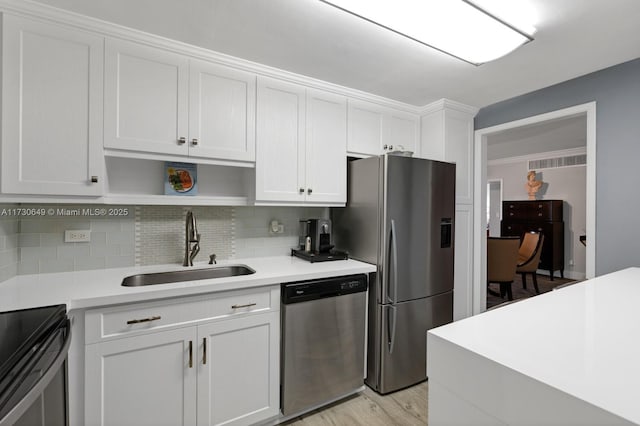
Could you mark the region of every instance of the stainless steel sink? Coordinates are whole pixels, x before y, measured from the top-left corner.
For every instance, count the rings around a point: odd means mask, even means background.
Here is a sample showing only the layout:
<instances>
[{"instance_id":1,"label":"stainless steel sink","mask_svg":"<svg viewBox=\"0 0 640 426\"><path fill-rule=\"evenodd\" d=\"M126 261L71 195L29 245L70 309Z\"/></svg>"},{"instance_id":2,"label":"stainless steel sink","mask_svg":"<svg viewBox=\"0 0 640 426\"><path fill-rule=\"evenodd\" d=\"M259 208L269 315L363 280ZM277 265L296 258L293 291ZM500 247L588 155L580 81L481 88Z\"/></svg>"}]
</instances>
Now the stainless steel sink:
<instances>
[{"instance_id":1,"label":"stainless steel sink","mask_svg":"<svg viewBox=\"0 0 640 426\"><path fill-rule=\"evenodd\" d=\"M245 265L229 265L202 269L196 269L173 271L154 273L139 274L125 277L120 285L124 286L142 286L198 280L230 277L254 274L255 270Z\"/></svg>"}]
</instances>

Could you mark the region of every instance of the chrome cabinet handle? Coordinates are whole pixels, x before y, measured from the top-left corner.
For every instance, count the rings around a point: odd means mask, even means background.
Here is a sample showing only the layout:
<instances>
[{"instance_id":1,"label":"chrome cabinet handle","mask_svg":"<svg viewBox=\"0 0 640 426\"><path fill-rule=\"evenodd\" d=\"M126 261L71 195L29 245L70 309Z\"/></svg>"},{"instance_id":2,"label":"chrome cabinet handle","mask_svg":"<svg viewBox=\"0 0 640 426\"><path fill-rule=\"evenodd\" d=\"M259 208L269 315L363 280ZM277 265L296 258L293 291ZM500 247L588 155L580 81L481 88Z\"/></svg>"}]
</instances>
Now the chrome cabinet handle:
<instances>
[{"instance_id":1,"label":"chrome cabinet handle","mask_svg":"<svg viewBox=\"0 0 640 426\"><path fill-rule=\"evenodd\" d=\"M258 304L256 303L252 303L248 304L240 305L235 304L230 307L233 309L235 309L249 307L255 306Z\"/></svg>"},{"instance_id":2,"label":"chrome cabinet handle","mask_svg":"<svg viewBox=\"0 0 640 426\"><path fill-rule=\"evenodd\" d=\"M98 176L95 175L91 176L91 180L90 178L91 183L98 183Z\"/></svg>"},{"instance_id":3,"label":"chrome cabinet handle","mask_svg":"<svg viewBox=\"0 0 640 426\"><path fill-rule=\"evenodd\" d=\"M193 138L191 142L192 147L193 146L197 146L198 144L198 140L197 138Z\"/></svg>"},{"instance_id":4,"label":"chrome cabinet handle","mask_svg":"<svg viewBox=\"0 0 640 426\"><path fill-rule=\"evenodd\" d=\"M190 339L189 344L189 359L188 364L189 368L192 368L193 366L193 343Z\"/></svg>"},{"instance_id":5,"label":"chrome cabinet handle","mask_svg":"<svg viewBox=\"0 0 640 426\"><path fill-rule=\"evenodd\" d=\"M128 325L141 323L154 321L162 319L161 318L161 316L153 316L151 317L150 317L139 319L128 320L127 323Z\"/></svg>"},{"instance_id":6,"label":"chrome cabinet handle","mask_svg":"<svg viewBox=\"0 0 640 426\"><path fill-rule=\"evenodd\" d=\"M206 355L207 339L205 338L203 338L203 357L202 361L203 365L206 365Z\"/></svg>"},{"instance_id":7,"label":"chrome cabinet handle","mask_svg":"<svg viewBox=\"0 0 640 426\"><path fill-rule=\"evenodd\" d=\"M179 145L182 145L186 143L186 138L184 137L180 137L177 142L178 142Z\"/></svg>"}]
</instances>

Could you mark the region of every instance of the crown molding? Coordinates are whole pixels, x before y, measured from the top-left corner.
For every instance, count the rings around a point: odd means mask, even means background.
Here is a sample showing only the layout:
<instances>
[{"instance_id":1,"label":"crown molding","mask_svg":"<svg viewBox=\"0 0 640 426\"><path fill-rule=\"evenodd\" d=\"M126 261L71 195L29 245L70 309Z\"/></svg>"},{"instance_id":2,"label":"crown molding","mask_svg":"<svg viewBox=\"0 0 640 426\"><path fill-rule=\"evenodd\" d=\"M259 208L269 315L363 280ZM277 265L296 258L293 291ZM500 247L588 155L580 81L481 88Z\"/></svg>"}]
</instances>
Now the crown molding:
<instances>
[{"instance_id":1,"label":"crown molding","mask_svg":"<svg viewBox=\"0 0 640 426\"><path fill-rule=\"evenodd\" d=\"M420 108L420 115L425 115L440 111L445 109L458 111L475 117L479 110L479 108L467 105L450 99L443 98L439 100L426 105Z\"/></svg>"},{"instance_id":2,"label":"crown molding","mask_svg":"<svg viewBox=\"0 0 640 426\"><path fill-rule=\"evenodd\" d=\"M410 113L420 115L421 107L401 102L366 92L283 70L182 42L149 33L55 7L30 0L0 0L0 11L39 20L52 21L106 37L118 38L143 44L226 66L322 90L351 98L374 103L384 107L388 107Z\"/></svg>"}]
</instances>

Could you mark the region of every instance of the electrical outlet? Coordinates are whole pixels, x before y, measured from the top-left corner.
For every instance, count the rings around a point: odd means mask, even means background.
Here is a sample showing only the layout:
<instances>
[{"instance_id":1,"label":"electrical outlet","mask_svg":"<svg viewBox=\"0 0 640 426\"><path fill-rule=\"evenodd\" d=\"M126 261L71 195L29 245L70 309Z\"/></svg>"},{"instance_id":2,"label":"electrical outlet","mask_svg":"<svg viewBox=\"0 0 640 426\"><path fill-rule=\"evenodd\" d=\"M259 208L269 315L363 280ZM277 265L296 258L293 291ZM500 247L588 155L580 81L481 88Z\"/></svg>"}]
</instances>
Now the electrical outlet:
<instances>
[{"instance_id":1,"label":"electrical outlet","mask_svg":"<svg viewBox=\"0 0 640 426\"><path fill-rule=\"evenodd\" d=\"M277 220L273 220L270 222L269 229L269 233L272 234L282 234L284 231L284 225L282 224Z\"/></svg>"},{"instance_id":2,"label":"electrical outlet","mask_svg":"<svg viewBox=\"0 0 640 426\"><path fill-rule=\"evenodd\" d=\"M65 230L65 234L64 241L67 242L90 242L90 230Z\"/></svg>"}]
</instances>

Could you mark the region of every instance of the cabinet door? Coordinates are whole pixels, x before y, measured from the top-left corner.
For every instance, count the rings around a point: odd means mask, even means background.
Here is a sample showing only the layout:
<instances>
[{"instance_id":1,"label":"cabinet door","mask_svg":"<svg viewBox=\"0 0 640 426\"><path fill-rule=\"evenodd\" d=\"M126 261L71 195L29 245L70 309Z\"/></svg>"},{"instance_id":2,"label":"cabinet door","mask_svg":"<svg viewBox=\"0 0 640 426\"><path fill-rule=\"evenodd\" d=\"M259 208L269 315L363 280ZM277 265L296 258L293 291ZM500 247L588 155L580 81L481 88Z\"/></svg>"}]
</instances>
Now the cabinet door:
<instances>
[{"instance_id":1,"label":"cabinet door","mask_svg":"<svg viewBox=\"0 0 640 426\"><path fill-rule=\"evenodd\" d=\"M383 118L383 146L386 145L390 151L401 150L414 152L418 156L416 150L420 147L418 146L419 130L419 120L417 116L399 111L388 111Z\"/></svg>"},{"instance_id":2,"label":"cabinet door","mask_svg":"<svg viewBox=\"0 0 640 426\"><path fill-rule=\"evenodd\" d=\"M186 140L188 136L188 57L130 42L107 39L105 55L105 147L118 149L157 153L186 155L188 151Z\"/></svg>"},{"instance_id":3,"label":"cabinet door","mask_svg":"<svg viewBox=\"0 0 640 426\"><path fill-rule=\"evenodd\" d=\"M306 147L306 202L346 203L346 143L347 131L346 127L347 113L345 97L308 89L307 94Z\"/></svg>"},{"instance_id":4,"label":"cabinet door","mask_svg":"<svg viewBox=\"0 0 640 426\"><path fill-rule=\"evenodd\" d=\"M2 192L16 194L85 195L99 196L103 191L102 122L103 50L103 38L94 35L56 25L33 21L4 14L2 33ZM92 183L92 175L99 181Z\"/></svg>"},{"instance_id":5,"label":"cabinet door","mask_svg":"<svg viewBox=\"0 0 640 426\"><path fill-rule=\"evenodd\" d=\"M255 161L255 121L256 75L196 60L190 62L189 133L189 156L246 161Z\"/></svg>"},{"instance_id":6,"label":"cabinet door","mask_svg":"<svg viewBox=\"0 0 640 426\"><path fill-rule=\"evenodd\" d=\"M279 343L280 339L279 312L274 312L198 326L198 335L199 339L197 425L243 425L252 424L276 416L279 412Z\"/></svg>"},{"instance_id":7,"label":"cabinet door","mask_svg":"<svg viewBox=\"0 0 640 426\"><path fill-rule=\"evenodd\" d=\"M256 149L256 201L276 201L303 202L305 198L304 168L305 160L305 145L304 141L305 133L305 89L301 86L264 77L258 77L257 90L257 126Z\"/></svg>"},{"instance_id":8,"label":"cabinet door","mask_svg":"<svg viewBox=\"0 0 640 426\"><path fill-rule=\"evenodd\" d=\"M349 100L348 105L348 127L347 150L351 154L359 156L371 156L383 154L383 129L383 112L381 108L373 104L362 102Z\"/></svg>"},{"instance_id":9,"label":"cabinet door","mask_svg":"<svg viewBox=\"0 0 640 426\"><path fill-rule=\"evenodd\" d=\"M141 425L158 426L195 425L197 364L196 359L196 327L191 327L99 343L86 346L85 355L85 423L89 425ZM192 366L188 366L191 354ZM191 352L189 347L191 341Z\"/></svg>"}]
</instances>

